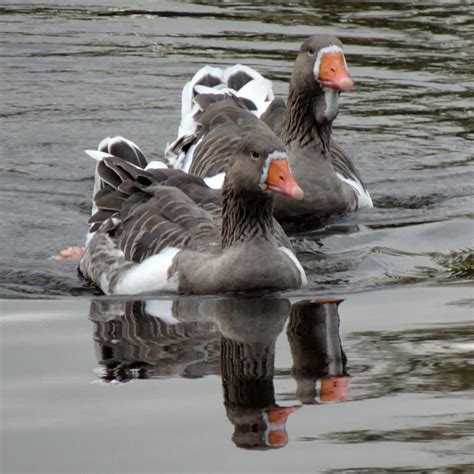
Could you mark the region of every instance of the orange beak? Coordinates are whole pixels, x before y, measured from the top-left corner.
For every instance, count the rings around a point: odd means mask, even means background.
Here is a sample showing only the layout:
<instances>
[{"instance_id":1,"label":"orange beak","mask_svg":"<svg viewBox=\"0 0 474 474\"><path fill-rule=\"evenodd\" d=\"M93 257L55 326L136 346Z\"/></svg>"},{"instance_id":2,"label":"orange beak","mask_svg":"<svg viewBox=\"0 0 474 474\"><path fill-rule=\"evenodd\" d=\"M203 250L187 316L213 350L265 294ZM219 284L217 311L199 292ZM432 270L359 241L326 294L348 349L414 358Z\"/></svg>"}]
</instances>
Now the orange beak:
<instances>
[{"instance_id":1,"label":"orange beak","mask_svg":"<svg viewBox=\"0 0 474 474\"><path fill-rule=\"evenodd\" d=\"M320 297L322 298L315 298L317 299L313 300L313 303L320 305L329 304L334 303L338 305L344 301L344 299L338 298L324 297Z\"/></svg>"},{"instance_id":2,"label":"orange beak","mask_svg":"<svg viewBox=\"0 0 474 474\"><path fill-rule=\"evenodd\" d=\"M286 431L284 430L276 430L274 431L270 431L268 434L268 444L273 447L282 447L287 445L288 443L288 435Z\"/></svg>"},{"instance_id":3,"label":"orange beak","mask_svg":"<svg viewBox=\"0 0 474 474\"><path fill-rule=\"evenodd\" d=\"M290 406L286 407L272 407L267 410L267 415L269 422L274 423L285 423L289 415L295 412L301 406Z\"/></svg>"},{"instance_id":4,"label":"orange beak","mask_svg":"<svg viewBox=\"0 0 474 474\"><path fill-rule=\"evenodd\" d=\"M295 406L281 407L277 406L277 407L268 408L266 411L269 423L285 424L289 415L295 412L301 406ZM285 429L275 429L269 431L268 436L268 445L275 447L280 447L288 445L288 435Z\"/></svg>"},{"instance_id":5,"label":"orange beak","mask_svg":"<svg viewBox=\"0 0 474 474\"><path fill-rule=\"evenodd\" d=\"M320 63L318 79L322 87L330 88L335 90L348 91L353 88L353 82L350 78L345 63L343 52L327 52L322 55Z\"/></svg>"},{"instance_id":6,"label":"orange beak","mask_svg":"<svg viewBox=\"0 0 474 474\"><path fill-rule=\"evenodd\" d=\"M347 376L325 376L321 381L321 386L320 397L321 401L326 402L331 402L340 401L347 397L349 390L349 382L350 378Z\"/></svg>"},{"instance_id":7,"label":"orange beak","mask_svg":"<svg viewBox=\"0 0 474 474\"><path fill-rule=\"evenodd\" d=\"M301 200L304 195L303 191L299 186L289 169L288 161L285 157L281 159L274 159L270 161L267 176L265 183L268 190L288 196L294 199Z\"/></svg>"}]
</instances>

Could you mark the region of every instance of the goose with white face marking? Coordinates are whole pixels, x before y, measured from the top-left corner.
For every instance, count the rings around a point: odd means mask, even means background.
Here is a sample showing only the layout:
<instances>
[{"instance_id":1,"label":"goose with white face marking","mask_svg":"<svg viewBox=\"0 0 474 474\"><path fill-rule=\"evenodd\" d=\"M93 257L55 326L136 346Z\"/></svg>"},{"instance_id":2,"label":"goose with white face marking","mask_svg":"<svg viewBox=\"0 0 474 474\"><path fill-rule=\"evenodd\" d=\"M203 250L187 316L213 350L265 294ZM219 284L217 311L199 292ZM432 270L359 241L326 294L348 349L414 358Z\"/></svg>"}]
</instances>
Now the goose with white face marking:
<instances>
[{"instance_id":1,"label":"goose with white face marking","mask_svg":"<svg viewBox=\"0 0 474 474\"><path fill-rule=\"evenodd\" d=\"M214 158L212 166L203 163L203 158L211 155L204 147L214 143L203 141L204 131L195 124L210 104L224 99L230 95L240 97L243 105L269 125L283 140L287 148L291 168L305 194L304 199L297 202L280 195L275 197L275 216L282 220L304 220L308 217L326 217L330 215L366 207L373 207L372 200L356 168L343 149L331 140L332 123L338 114L340 93L352 89L353 83L349 76L341 42L335 36L313 35L305 40L301 46L295 63L289 87L287 103L281 98L274 99L270 81L247 66L237 65L224 70L207 67L202 68L184 88L182 96L182 119L177 139L166 148L165 155L170 166L182 168L205 178L212 187L218 188L222 184L224 169L227 161L225 149L220 149L219 159Z\"/></svg>"},{"instance_id":2,"label":"goose with white face marking","mask_svg":"<svg viewBox=\"0 0 474 474\"><path fill-rule=\"evenodd\" d=\"M88 242L79 268L83 276L93 281L106 294L139 294L163 291L198 294L209 294L260 289L284 290L297 288L306 283L305 273L295 256L289 240L272 214L273 193L285 194L293 199L302 199L303 193L291 174L283 144L265 124L250 113L232 104L225 107L220 103L213 106L201 117L199 126L205 128L207 137L232 135L232 146L226 169L222 191L209 188L202 179L179 170L155 168L144 170L144 163L127 160L124 156L134 156L135 145L118 137L111 140L131 149L124 153L112 150L88 152L98 160L94 201L97 210L89 221L91 225Z\"/></svg>"}]
</instances>

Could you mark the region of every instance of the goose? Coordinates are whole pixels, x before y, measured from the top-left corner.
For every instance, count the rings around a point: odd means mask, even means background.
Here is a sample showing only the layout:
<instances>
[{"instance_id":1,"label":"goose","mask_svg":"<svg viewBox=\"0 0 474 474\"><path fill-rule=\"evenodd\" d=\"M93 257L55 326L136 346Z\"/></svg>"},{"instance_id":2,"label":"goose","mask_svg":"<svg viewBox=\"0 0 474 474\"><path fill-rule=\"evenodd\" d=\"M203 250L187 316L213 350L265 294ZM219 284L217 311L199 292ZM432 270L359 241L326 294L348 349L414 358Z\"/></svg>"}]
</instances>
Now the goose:
<instances>
[{"instance_id":1,"label":"goose","mask_svg":"<svg viewBox=\"0 0 474 474\"><path fill-rule=\"evenodd\" d=\"M260 74L247 66L237 65L224 69L207 66L199 70L185 86L182 92L181 122L176 140L166 147L165 158L169 166L185 170L206 178L209 185L218 189L223 183L227 155L222 148L213 151L203 148L216 146L212 141L203 141L205 131L196 124L208 105L231 96L239 97L251 113L269 125L282 140L286 146L292 171L304 192L304 199L296 201L283 196L275 196L274 214L281 221L301 221L312 218L324 218L331 215L373 206L372 199L352 161L342 148L331 139L332 124L338 113L340 93L351 90L354 84L349 76L341 41L334 36L322 35L312 35L302 43L294 65L286 104L283 99L274 97L271 82Z\"/></svg>"},{"instance_id":2,"label":"goose","mask_svg":"<svg viewBox=\"0 0 474 474\"><path fill-rule=\"evenodd\" d=\"M80 273L99 287L105 294L124 295L151 293L162 291L191 294L211 294L261 289L280 290L296 289L306 282L306 276L292 249L290 241L272 215L273 193L280 193L299 200L304 194L289 170L285 147L267 125L239 105L235 99L212 105L200 118L200 126L206 130L206 140L226 140L230 145L222 191L210 188L203 179L177 169L152 168L144 169L145 161L143 154L135 144L120 137L106 140L98 150L89 150L88 154L97 160L94 208L87 244L79 266Z\"/></svg>"},{"instance_id":3,"label":"goose","mask_svg":"<svg viewBox=\"0 0 474 474\"><path fill-rule=\"evenodd\" d=\"M343 300L329 297L322 297L312 300L306 300L295 302L292 306L286 331L293 361L291 373L297 385L296 398L304 404L326 403L344 400L348 393L350 378L346 370L347 358L342 347L339 331L340 322L339 307Z\"/></svg>"}]
</instances>

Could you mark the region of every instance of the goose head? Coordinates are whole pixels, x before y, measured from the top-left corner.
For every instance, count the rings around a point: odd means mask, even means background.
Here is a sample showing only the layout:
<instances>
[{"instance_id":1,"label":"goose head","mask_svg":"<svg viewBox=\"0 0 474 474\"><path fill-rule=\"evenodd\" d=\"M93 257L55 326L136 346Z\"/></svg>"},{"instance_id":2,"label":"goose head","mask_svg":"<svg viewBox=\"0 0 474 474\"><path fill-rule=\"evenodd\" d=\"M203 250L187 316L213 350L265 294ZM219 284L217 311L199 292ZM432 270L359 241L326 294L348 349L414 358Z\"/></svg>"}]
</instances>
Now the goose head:
<instances>
[{"instance_id":1,"label":"goose head","mask_svg":"<svg viewBox=\"0 0 474 474\"><path fill-rule=\"evenodd\" d=\"M300 201L303 197L303 191L297 183L290 169L287 154L284 146L280 139L264 124L256 120L250 125L241 129L241 134L238 143L234 143L234 147L227 168L224 188L232 183L233 187L241 192L252 194L257 193L278 193Z\"/></svg>"},{"instance_id":2,"label":"goose head","mask_svg":"<svg viewBox=\"0 0 474 474\"><path fill-rule=\"evenodd\" d=\"M314 114L318 123L326 121L332 122L336 118L338 111L338 99L341 92L350 91L353 87L353 82L349 75L342 44L337 37L325 35L313 35L306 39L301 46L295 64L292 76L290 88L299 96L312 103Z\"/></svg>"}]
</instances>

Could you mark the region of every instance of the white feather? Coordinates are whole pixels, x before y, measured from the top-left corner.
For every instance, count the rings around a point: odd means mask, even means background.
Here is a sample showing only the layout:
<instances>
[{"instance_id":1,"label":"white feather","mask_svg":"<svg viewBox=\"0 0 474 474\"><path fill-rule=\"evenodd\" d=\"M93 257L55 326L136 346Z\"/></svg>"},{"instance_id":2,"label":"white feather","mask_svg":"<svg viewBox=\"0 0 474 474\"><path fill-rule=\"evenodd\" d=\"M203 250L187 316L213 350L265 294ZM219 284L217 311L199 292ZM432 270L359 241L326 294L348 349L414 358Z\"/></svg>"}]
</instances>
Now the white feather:
<instances>
[{"instance_id":1,"label":"white feather","mask_svg":"<svg viewBox=\"0 0 474 474\"><path fill-rule=\"evenodd\" d=\"M92 238L95 234L95 232L91 233L92 232L88 232L86 235L85 247L87 247L89 244ZM94 213L93 211L91 215L95 214Z\"/></svg>"},{"instance_id":2,"label":"white feather","mask_svg":"<svg viewBox=\"0 0 474 474\"><path fill-rule=\"evenodd\" d=\"M253 69L248 66L240 64L237 64L230 66L225 70L223 75L224 81L226 84L231 76L236 73L240 71L245 73L251 77L253 79L263 79L263 76L259 73Z\"/></svg>"},{"instance_id":3,"label":"white feather","mask_svg":"<svg viewBox=\"0 0 474 474\"><path fill-rule=\"evenodd\" d=\"M182 169L186 172L189 172L192 163L193 157L194 152L196 148L200 143L203 139L203 137L201 137L198 141L189 148L184 157L182 165Z\"/></svg>"},{"instance_id":4,"label":"white feather","mask_svg":"<svg viewBox=\"0 0 474 474\"><path fill-rule=\"evenodd\" d=\"M107 157L112 157L113 155L97 150L85 150L85 152L88 156L92 158L98 162ZM96 171L95 175L93 192L92 197L92 206L91 215L94 215L98 210L95 204L94 197L100 188L100 179ZM86 246L91 239L93 234L88 234L86 238ZM109 139L109 137L106 138ZM97 165L96 168L97 170Z\"/></svg>"},{"instance_id":5,"label":"white feather","mask_svg":"<svg viewBox=\"0 0 474 474\"><path fill-rule=\"evenodd\" d=\"M250 81L241 88L237 93L238 96L249 99L256 105L260 115L264 110L264 104L269 93L272 92L272 84L270 80L262 78L263 79L255 79Z\"/></svg>"},{"instance_id":6,"label":"white feather","mask_svg":"<svg viewBox=\"0 0 474 474\"><path fill-rule=\"evenodd\" d=\"M214 189L218 189L222 188L224 181L225 177L225 173L221 172L216 175L209 177L204 178L205 183L211 188Z\"/></svg>"},{"instance_id":7,"label":"white feather","mask_svg":"<svg viewBox=\"0 0 474 474\"><path fill-rule=\"evenodd\" d=\"M297 268L300 273L302 284L302 286L306 285L308 282L305 271L295 255L291 250L285 247L281 246L280 245L279 250L288 256L293 262Z\"/></svg>"},{"instance_id":8,"label":"white feather","mask_svg":"<svg viewBox=\"0 0 474 474\"><path fill-rule=\"evenodd\" d=\"M108 151L109 149L109 145L111 138L112 137L105 137L105 138L101 140L98 146L98 150L100 150L104 149Z\"/></svg>"},{"instance_id":9,"label":"white feather","mask_svg":"<svg viewBox=\"0 0 474 474\"><path fill-rule=\"evenodd\" d=\"M122 136L118 136L111 138L109 142L109 147L114 146L112 145L118 142L124 142L129 145L129 146L135 150L140 150L138 146L132 141Z\"/></svg>"},{"instance_id":10,"label":"white feather","mask_svg":"<svg viewBox=\"0 0 474 474\"><path fill-rule=\"evenodd\" d=\"M85 152L88 156L92 158L98 162L102 161L102 159L107 157L111 157L114 155L100 151L96 150L92 150L88 149L90 150L85 150Z\"/></svg>"},{"instance_id":11,"label":"white feather","mask_svg":"<svg viewBox=\"0 0 474 474\"><path fill-rule=\"evenodd\" d=\"M224 81L223 71L221 68L215 67L208 65L206 65L196 72L191 81L193 85L200 81L204 76L209 75L214 77L218 79L222 82Z\"/></svg>"},{"instance_id":12,"label":"white feather","mask_svg":"<svg viewBox=\"0 0 474 474\"><path fill-rule=\"evenodd\" d=\"M154 169L167 169L168 167L164 162L156 160L149 162L145 168L145 170Z\"/></svg>"},{"instance_id":13,"label":"white feather","mask_svg":"<svg viewBox=\"0 0 474 474\"><path fill-rule=\"evenodd\" d=\"M157 254L149 257L139 264L126 271L120 278L118 282L113 289L113 294L119 295L129 295L154 292L159 291L177 291L178 287L178 275L174 274L168 277L168 269L172 266L174 257L181 249L173 247L167 247Z\"/></svg>"},{"instance_id":14,"label":"white feather","mask_svg":"<svg viewBox=\"0 0 474 474\"><path fill-rule=\"evenodd\" d=\"M189 171L192 161L193 151L199 142L189 147L186 153L175 154L171 151L174 147L176 143L184 137L191 137L196 131L197 127L197 123L194 117L197 112L202 109L193 100L194 93L201 94L216 94L229 93L252 101L258 109L251 112L258 117L265 111L270 103L274 98L271 82L256 71L247 66L238 64L229 67L224 70L210 66L206 66L200 69L184 87L182 92L181 115L181 121L179 126L177 139L172 143L167 145L165 152L165 157L169 165L174 168L181 169L185 171ZM225 86L231 76L239 71L244 73L253 78L238 91ZM221 82L212 87L197 83L206 75L211 75Z\"/></svg>"},{"instance_id":15,"label":"white feather","mask_svg":"<svg viewBox=\"0 0 474 474\"><path fill-rule=\"evenodd\" d=\"M350 179L345 177L339 173L336 173L338 178L345 183L351 186L355 191L357 195L357 204L354 210L360 208L373 208L373 203L371 197L367 190L365 189L360 181L356 179Z\"/></svg>"},{"instance_id":16,"label":"white feather","mask_svg":"<svg viewBox=\"0 0 474 474\"><path fill-rule=\"evenodd\" d=\"M231 89L224 86L226 85L220 84L212 87L204 85L198 84L194 87L194 91L198 94L221 94L226 92L228 93L235 92Z\"/></svg>"},{"instance_id":17,"label":"white feather","mask_svg":"<svg viewBox=\"0 0 474 474\"><path fill-rule=\"evenodd\" d=\"M184 87L182 92L182 96L181 119L183 120L191 113L193 106L193 91L195 87L195 84L199 82L205 75L211 75L223 83L223 71L222 69L210 66L205 66L197 71L191 80Z\"/></svg>"},{"instance_id":18,"label":"white feather","mask_svg":"<svg viewBox=\"0 0 474 474\"><path fill-rule=\"evenodd\" d=\"M192 107L192 86L191 82L187 82L189 83L186 83L182 91L181 104L181 117L182 121L185 117L187 117L191 111Z\"/></svg>"}]
</instances>

